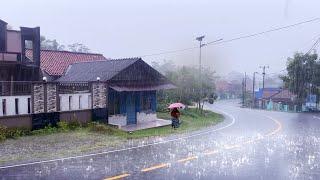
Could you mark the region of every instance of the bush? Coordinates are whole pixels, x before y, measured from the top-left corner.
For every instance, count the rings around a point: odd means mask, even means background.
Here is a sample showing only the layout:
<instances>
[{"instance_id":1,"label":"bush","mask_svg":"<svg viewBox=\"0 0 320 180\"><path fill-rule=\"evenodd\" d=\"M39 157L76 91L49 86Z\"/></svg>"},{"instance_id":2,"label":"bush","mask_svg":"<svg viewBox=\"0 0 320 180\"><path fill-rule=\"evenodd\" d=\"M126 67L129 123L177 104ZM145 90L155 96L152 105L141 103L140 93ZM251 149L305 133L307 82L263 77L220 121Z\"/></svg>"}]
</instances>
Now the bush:
<instances>
[{"instance_id":1,"label":"bush","mask_svg":"<svg viewBox=\"0 0 320 180\"><path fill-rule=\"evenodd\" d=\"M59 129L64 132L68 131L69 129L68 123L64 121L61 121L57 123Z\"/></svg>"},{"instance_id":2,"label":"bush","mask_svg":"<svg viewBox=\"0 0 320 180\"><path fill-rule=\"evenodd\" d=\"M77 121L73 121L69 123L68 124L68 128L71 130L75 130L76 129L81 128L81 123Z\"/></svg>"},{"instance_id":3,"label":"bush","mask_svg":"<svg viewBox=\"0 0 320 180\"><path fill-rule=\"evenodd\" d=\"M89 125L89 129L91 132L95 132L100 133L111 135L115 133L116 133L117 130L115 128L108 126L107 125L95 122L91 122Z\"/></svg>"},{"instance_id":4,"label":"bush","mask_svg":"<svg viewBox=\"0 0 320 180\"><path fill-rule=\"evenodd\" d=\"M28 135L30 135L30 130L29 130L25 128L14 128L10 129L4 126L1 126L0 124L0 141L2 141L8 138L17 138L21 136Z\"/></svg>"},{"instance_id":5,"label":"bush","mask_svg":"<svg viewBox=\"0 0 320 180\"><path fill-rule=\"evenodd\" d=\"M58 132L58 128L54 127L53 127L50 125L46 126L45 128L37 130L33 130L32 133L32 135L40 135L51 134L57 132Z\"/></svg>"},{"instance_id":6,"label":"bush","mask_svg":"<svg viewBox=\"0 0 320 180\"><path fill-rule=\"evenodd\" d=\"M6 139L6 135L7 127L0 125L0 142L5 140Z\"/></svg>"},{"instance_id":7,"label":"bush","mask_svg":"<svg viewBox=\"0 0 320 180\"><path fill-rule=\"evenodd\" d=\"M6 141L6 137L2 134L0 134L0 142L4 141L5 139Z\"/></svg>"}]
</instances>

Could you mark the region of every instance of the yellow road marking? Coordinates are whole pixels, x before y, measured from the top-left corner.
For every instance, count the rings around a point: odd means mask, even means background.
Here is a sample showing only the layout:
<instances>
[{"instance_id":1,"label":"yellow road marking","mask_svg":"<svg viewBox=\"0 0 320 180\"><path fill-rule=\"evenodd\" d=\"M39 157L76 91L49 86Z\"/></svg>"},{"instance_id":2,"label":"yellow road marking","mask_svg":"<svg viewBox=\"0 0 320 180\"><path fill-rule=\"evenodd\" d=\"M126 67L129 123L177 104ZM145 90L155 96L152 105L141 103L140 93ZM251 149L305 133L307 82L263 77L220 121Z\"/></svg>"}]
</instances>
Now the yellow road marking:
<instances>
[{"instance_id":1,"label":"yellow road marking","mask_svg":"<svg viewBox=\"0 0 320 180\"><path fill-rule=\"evenodd\" d=\"M184 162L196 159L199 157L196 156L192 156L182 159L178 160L177 162L181 163Z\"/></svg>"},{"instance_id":2,"label":"yellow road marking","mask_svg":"<svg viewBox=\"0 0 320 180\"><path fill-rule=\"evenodd\" d=\"M270 136L275 134L279 132L282 128L282 124L277 120L271 117L267 116L268 118L272 120L276 123L278 127L274 130L264 136Z\"/></svg>"},{"instance_id":3,"label":"yellow road marking","mask_svg":"<svg viewBox=\"0 0 320 180\"><path fill-rule=\"evenodd\" d=\"M146 172L161 168L168 167L169 167L170 164L168 163L165 163L161 164L147 168L145 168L140 171L145 172Z\"/></svg>"},{"instance_id":4,"label":"yellow road marking","mask_svg":"<svg viewBox=\"0 0 320 180\"><path fill-rule=\"evenodd\" d=\"M204 152L204 155L210 155L215 154L219 152L220 151L217 150L213 151L208 151Z\"/></svg>"},{"instance_id":5,"label":"yellow road marking","mask_svg":"<svg viewBox=\"0 0 320 180\"><path fill-rule=\"evenodd\" d=\"M104 179L105 180L116 180L124 178L129 176L131 175L126 173L124 174L119 175Z\"/></svg>"},{"instance_id":6,"label":"yellow road marking","mask_svg":"<svg viewBox=\"0 0 320 180\"><path fill-rule=\"evenodd\" d=\"M230 149L239 148L241 146L238 144L234 145L225 145L225 149L229 150Z\"/></svg>"}]
</instances>

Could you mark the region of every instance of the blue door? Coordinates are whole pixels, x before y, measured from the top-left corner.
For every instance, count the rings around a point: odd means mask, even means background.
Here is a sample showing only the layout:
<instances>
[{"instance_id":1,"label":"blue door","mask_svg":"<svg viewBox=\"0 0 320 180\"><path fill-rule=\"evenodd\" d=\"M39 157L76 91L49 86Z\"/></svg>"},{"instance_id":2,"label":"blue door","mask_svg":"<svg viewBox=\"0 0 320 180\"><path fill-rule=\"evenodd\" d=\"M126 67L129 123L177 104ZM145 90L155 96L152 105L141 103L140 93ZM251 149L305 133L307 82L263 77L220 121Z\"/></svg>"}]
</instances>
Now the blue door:
<instances>
[{"instance_id":1,"label":"blue door","mask_svg":"<svg viewBox=\"0 0 320 180\"><path fill-rule=\"evenodd\" d=\"M135 124L137 123L136 114L136 109L135 104L136 104L135 100L135 96L133 92L129 92L127 95L126 102L127 121L127 124Z\"/></svg>"}]
</instances>

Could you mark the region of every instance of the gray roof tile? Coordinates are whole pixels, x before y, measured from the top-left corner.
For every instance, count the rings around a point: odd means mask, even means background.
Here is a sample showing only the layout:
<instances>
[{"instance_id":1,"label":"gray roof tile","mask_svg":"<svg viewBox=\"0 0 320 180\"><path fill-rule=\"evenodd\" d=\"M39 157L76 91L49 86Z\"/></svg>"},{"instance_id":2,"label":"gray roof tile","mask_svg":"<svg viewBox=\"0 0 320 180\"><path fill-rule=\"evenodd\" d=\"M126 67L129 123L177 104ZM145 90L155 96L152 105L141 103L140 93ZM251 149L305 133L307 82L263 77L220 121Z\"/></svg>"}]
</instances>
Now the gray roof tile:
<instances>
[{"instance_id":1,"label":"gray roof tile","mask_svg":"<svg viewBox=\"0 0 320 180\"><path fill-rule=\"evenodd\" d=\"M100 77L101 82L102 81L106 81L110 80L110 79L121 71L138 61L142 59L140 58L129 58L127 59L104 60L98 61L85 62L75 63L69 66L65 74L65 75L58 79L56 80L59 82L81 82L96 81L97 77Z\"/></svg>"}]
</instances>

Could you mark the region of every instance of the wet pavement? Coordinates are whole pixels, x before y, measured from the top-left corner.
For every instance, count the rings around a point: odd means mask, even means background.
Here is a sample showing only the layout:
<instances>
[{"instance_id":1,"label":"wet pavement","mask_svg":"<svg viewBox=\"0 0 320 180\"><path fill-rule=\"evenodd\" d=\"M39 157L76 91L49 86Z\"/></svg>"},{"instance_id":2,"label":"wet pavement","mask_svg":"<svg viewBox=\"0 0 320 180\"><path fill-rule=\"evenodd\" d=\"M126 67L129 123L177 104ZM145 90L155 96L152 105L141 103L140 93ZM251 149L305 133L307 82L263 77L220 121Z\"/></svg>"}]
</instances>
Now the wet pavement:
<instances>
[{"instance_id":1,"label":"wet pavement","mask_svg":"<svg viewBox=\"0 0 320 180\"><path fill-rule=\"evenodd\" d=\"M117 151L113 151L67 159L49 161L41 163L34 163L0 167L0 179L95 179L116 178L139 179L320 179L320 114L274 112L259 110L241 109L236 101L222 101L208 106L208 108L225 114L226 120L215 127L181 136L173 136L159 140L157 143L130 147Z\"/></svg>"}]
</instances>

